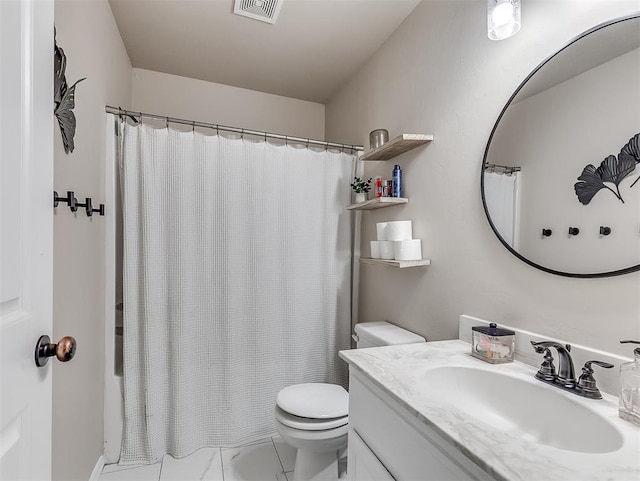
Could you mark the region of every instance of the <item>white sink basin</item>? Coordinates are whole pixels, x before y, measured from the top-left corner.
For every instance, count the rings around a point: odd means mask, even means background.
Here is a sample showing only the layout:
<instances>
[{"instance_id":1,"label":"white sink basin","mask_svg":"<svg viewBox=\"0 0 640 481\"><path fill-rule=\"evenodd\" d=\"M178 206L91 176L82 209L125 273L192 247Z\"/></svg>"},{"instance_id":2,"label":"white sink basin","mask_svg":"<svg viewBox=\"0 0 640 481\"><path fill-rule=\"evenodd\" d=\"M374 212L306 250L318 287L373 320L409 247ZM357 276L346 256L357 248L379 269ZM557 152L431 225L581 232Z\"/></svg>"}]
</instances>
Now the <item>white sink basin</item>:
<instances>
[{"instance_id":1,"label":"white sink basin","mask_svg":"<svg viewBox=\"0 0 640 481\"><path fill-rule=\"evenodd\" d=\"M490 429L512 432L522 439L564 450L582 453L606 453L619 450L623 443L623 436L611 422L589 407L587 403L599 403L599 400L572 399L573 395L534 379L523 379L499 372L499 365L491 370L464 366L445 366L433 368L425 373L424 383L428 388L429 396L456 409L464 414L488 425Z\"/></svg>"}]
</instances>

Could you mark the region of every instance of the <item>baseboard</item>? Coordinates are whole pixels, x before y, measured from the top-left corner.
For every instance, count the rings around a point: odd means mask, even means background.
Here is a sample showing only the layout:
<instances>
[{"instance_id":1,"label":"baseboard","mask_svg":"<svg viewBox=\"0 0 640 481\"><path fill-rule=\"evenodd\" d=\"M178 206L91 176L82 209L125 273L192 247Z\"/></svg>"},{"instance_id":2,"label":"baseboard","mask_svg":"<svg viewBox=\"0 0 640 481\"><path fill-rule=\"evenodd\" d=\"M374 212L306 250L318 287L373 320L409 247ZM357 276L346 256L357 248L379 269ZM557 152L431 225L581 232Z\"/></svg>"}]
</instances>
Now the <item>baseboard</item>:
<instances>
[{"instance_id":1,"label":"baseboard","mask_svg":"<svg viewBox=\"0 0 640 481\"><path fill-rule=\"evenodd\" d=\"M105 465L105 459L103 455L101 455L98 459L89 479L89 481L98 481L99 478Z\"/></svg>"}]
</instances>

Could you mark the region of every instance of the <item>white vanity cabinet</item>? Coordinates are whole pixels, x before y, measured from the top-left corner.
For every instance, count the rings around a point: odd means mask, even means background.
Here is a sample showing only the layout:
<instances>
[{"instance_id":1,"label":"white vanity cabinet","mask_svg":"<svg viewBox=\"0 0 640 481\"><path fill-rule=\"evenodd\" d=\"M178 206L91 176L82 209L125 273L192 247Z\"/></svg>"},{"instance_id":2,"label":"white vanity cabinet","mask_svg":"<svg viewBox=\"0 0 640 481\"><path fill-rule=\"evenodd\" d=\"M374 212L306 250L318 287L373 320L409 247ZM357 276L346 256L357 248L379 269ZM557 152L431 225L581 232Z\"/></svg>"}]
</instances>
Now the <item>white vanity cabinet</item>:
<instances>
[{"instance_id":1,"label":"white vanity cabinet","mask_svg":"<svg viewBox=\"0 0 640 481\"><path fill-rule=\"evenodd\" d=\"M429 424L412 413L356 369L351 368L350 376L348 477L349 481L369 481L373 480L420 481L478 480L486 481L495 479L466 457L458 448L443 439Z\"/></svg>"},{"instance_id":2,"label":"white vanity cabinet","mask_svg":"<svg viewBox=\"0 0 640 481\"><path fill-rule=\"evenodd\" d=\"M350 428L348 436L348 479L352 481L394 481L394 479L390 474L382 463L358 435L354 429Z\"/></svg>"}]
</instances>

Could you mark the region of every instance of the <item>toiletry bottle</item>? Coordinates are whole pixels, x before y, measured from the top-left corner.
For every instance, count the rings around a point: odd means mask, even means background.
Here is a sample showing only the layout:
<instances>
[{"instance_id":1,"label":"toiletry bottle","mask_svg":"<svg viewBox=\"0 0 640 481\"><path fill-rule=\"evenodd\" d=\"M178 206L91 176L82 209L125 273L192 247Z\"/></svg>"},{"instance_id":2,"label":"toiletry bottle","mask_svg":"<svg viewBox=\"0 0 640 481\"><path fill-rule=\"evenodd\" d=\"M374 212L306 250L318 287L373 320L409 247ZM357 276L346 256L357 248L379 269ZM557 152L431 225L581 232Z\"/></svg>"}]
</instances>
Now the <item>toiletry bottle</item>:
<instances>
[{"instance_id":1,"label":"toiletry bottle","mask_svg":"<svg viewBox=\"0 0 640 481\"><path fill-rule=\"evenodd\" d=\"M384 180L383 185L383 192L384 192L383 196L388 197L392 197L393 195L393 182L390 178L389 180Z\"/></svg>"},{"instance_id":2,"label":"toiletry bottle","mask_svg":"<svg viewBox=\"0 0 640 481\"><path fill-rule=\"evenodd\" d=\"M383 186L382 177L378 176L375 179L375 193L376 197L383 197Z\"/></svg>"},{"instance_id":3,"label":"toiletry bottle","mask_svg":"<svg viewBox=\"0 0 640 481\"><path fill-rule=\"evenodd\" d=\"M620 372L621 394L619 400L619 416L624 419L640 426L640 348L634 348L634 361L628 362L621 365ZM633 341L628 340L619 342L624 343L629 343L640 344L640 341Z\"/></svg>"},{"instance_id":4,"label":"toiletry bottle","mask_svg":"<svg viewBox=\"0 0 640 481\"><path fill-rule=\"evenodd\" d=\"M399 165L395 164L392 175L393 185L393 197L402 197L402 171Z\"/></svg>"}]
</instances>

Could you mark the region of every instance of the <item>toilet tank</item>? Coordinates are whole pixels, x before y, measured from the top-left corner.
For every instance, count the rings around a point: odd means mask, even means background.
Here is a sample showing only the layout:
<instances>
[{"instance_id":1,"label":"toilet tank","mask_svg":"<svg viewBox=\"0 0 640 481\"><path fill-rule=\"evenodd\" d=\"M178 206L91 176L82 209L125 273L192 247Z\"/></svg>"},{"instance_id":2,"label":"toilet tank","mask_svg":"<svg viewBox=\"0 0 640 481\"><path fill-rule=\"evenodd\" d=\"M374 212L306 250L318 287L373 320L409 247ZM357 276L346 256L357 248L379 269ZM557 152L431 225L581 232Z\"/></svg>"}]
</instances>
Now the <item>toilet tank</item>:
<instances>
[{"instance_id":1,"label":"toilet tank","mask_svg":"<svg viewBox=\"0 0 640 481\"><path fill-rule=\"evenodd\" d=\"M402 328L385 321L359 323L355 325L355 333L354 338L357 344L357 348L362 348L384 346L414 343L426 342L425 338Z\"/></svg>"}]
</instances>

